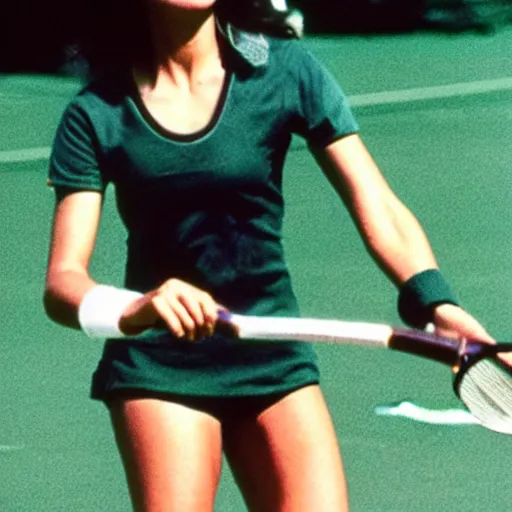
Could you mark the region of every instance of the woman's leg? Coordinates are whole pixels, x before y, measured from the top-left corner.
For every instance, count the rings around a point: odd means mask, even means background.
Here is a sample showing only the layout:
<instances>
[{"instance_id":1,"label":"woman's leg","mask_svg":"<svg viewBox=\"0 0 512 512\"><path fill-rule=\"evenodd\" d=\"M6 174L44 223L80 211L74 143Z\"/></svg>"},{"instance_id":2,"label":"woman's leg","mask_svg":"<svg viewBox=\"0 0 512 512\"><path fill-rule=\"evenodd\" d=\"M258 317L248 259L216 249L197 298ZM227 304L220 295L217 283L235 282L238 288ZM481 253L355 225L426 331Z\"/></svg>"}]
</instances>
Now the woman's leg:
<instances>
[{"instance_id":1,"label":"woman's leg","mask_svg":"<svg viewBox=\"0 0 512 512\"><path fill-rule=\"evenodd\" d=\"M133 505L136 512L212 512L221 468L222 452L220 423L210 415L182 405L153 398L135 398L133 399L117 399L109 403L109 408L117 442L124 465Z\"/></svg>"},{"instance_id":2,"label":"woman's leg","mask_svg":"<svg viewBox=\"0 0 512 512\"><path fill-rule=\"evenodd\" d=\"M319 387L309 386L291 393L264 411L258 417L235 420L224 428L224 448L232 470L251 512L348 512L346 486L340 452L330 415Z\"/></svg>"}]
</instances>

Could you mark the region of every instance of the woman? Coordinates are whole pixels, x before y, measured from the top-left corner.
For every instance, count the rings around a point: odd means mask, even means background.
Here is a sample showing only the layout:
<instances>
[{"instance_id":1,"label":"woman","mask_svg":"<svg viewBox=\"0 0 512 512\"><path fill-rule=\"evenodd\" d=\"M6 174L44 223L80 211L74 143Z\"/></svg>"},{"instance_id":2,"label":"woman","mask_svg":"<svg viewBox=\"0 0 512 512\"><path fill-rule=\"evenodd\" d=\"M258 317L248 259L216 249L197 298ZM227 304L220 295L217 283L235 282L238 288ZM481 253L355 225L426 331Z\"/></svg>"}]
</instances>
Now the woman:
<instances>
[{"instance_id":1,"label":"woman","mask_svg":"<svg viewBox=\"0 0 512 512\"><path fill-rule=\"evenodd\" d=\"M283 257L280 235L283 211L281 173L292 132L305 136L319 163L351 213L372 256L400 289L400 311L406 321L419 328L432 321L442 335L490 339L482 327L457 305L439 271L426 237L414 217L392 192L358 137L356 124L336 83L318 62L296 42L283 38L290 34L285 13L275 13L262 2L235 0L148 0L112 5L116 24L104 13L96 18L109 30L89 30L95 37L80 44L96 77L69 105L56 136L49 176L57 197L45 295L46 313L58 323L109 339L93 379L92 396L108 405L135 511L212 511L224 451L250 511L348 511L342 464L334 429L319 386L318 368L311 347L301 343L245 344L233 342L214 332L219 308L255 315L300 315ZM103 191L109 182L115 184L119 211L129 233L125 290L96 283L87 271L100 219ZM162 322L168 330L151 329Z\"/></svg>"}]
</instances>

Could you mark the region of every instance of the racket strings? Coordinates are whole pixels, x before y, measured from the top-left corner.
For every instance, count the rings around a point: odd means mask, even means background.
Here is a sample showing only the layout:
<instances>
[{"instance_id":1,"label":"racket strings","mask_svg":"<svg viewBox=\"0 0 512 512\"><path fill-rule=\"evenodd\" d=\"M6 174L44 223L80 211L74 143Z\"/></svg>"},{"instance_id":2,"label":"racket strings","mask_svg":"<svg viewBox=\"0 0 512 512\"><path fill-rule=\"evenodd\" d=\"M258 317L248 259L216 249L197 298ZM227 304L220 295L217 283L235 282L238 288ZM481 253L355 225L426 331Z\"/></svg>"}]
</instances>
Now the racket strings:
<instances>
[{"instance_id":1,"label":"racket strings","mask_svg":"<svg viewBox=\"0 0 512 512\"><path fill-rule=\"evenodd\" d=\"M462 380L459 389L460 397L474 416L486 427L499 432L512 433L512 376L500 367L491 359L484 359L470 368Z\"/></svg>"}]
</instances>

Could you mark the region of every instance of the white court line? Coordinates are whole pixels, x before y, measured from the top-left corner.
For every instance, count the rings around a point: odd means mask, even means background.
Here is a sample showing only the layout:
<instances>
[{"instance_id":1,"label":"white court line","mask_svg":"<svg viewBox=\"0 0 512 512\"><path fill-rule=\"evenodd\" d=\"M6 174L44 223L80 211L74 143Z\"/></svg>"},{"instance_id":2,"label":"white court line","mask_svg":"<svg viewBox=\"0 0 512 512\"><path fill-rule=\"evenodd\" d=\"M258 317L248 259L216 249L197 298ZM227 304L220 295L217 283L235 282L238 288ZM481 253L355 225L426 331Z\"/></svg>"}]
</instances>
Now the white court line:
<instances>
[{"instance_id":1,"label":"white court line","mask_svg":"<svg viewBox=\"0 0 512 512\"><path fill-rule=\"evenodd\" d=\"M34 161L46 159L50 158L51 148L49 147L37 147L28 149L14 150L0 151L0 163L12 163Z\"/></svg>"},{"instance_id":2,"label":"white court line","mask_svg":"<svg viewBox=\"0 0 512 512\"><path fill-rule=\"evenodd\" d=\"M22 445L0 445L0 453L12 452L13 451L18 451L24 448L24 446Z\"/></svg>"},{"instance_id":3,"label":"white court line","mask_svg":"<svg viewBox=\"0 0 512 512\"><path fill-rule=\"evenodd\" d=\"M425 100L439 99L453 97L458 97L499 91L512 90L512 77L505 77L505 78L444 85L420 88L415 88L392 91L385 91L351 96L349 99L351 106L372 106L399 103L404 103Z\"/></svg>"},{"instance_id":4,"label":"white court line","mask_svg":"<svg viewBox=\"0 0 512 512\"><path fill-rule=\"evenodd\" d=\"M486 80L419 88L414 88L363 94L349 96L349 103L354 107L399 104L418 101L457 97L500 91L512 90L512 77ZM0 151L0 163L10 163L34 161L49 158L51 150L48 146L28 149Z\"/></svg>"}]
</instances>

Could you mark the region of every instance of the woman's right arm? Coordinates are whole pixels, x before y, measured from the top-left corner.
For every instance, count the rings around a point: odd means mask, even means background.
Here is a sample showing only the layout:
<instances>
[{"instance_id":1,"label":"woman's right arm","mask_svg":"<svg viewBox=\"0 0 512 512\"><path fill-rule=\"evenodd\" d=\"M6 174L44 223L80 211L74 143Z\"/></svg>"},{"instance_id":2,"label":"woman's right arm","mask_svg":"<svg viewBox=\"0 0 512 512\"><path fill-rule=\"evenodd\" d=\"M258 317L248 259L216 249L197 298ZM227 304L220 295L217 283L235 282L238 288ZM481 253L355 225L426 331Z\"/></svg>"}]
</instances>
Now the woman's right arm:
<instances>
[{"instance_id":1,"label":"woman's right arm","mask_svg":"<svg viewBox=\"0 0 512 512\"><path fill-rule=\"evenodd\" d=\"M78 312L79 306L85 294L97 284L89 275L88 270L89 263L95 244L101 212L102 202L102 193L92 191L79 191L70 193L57 200L54 215L44 297L44 305L47 315L54 321L62 325L79 329Z\"/></svg>"}]
</instances>

